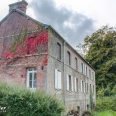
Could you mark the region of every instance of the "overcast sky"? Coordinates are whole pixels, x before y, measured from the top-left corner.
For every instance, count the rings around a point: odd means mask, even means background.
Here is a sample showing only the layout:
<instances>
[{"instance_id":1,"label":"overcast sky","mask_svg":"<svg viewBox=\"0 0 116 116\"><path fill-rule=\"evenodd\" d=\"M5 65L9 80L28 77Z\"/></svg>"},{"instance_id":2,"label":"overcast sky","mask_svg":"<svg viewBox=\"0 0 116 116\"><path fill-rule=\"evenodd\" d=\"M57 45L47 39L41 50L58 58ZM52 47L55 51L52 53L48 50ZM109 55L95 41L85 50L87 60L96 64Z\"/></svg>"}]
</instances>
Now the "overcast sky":
<instances>
[{"instance_id":1,"label":"overcast sky","mask_svg":"<svg viewBox=\"0 0 116 116\"><path fill-rule=\"evenodd\" d=\"M94 31L103 26L107 25L111 26L116 27L116 17L115 13L116 5L116 0L25 0L29 3L27 11L27 15L28 15L41 22L52 26L61 36L65 39L74 47L80 43L83 43L84 39L87 35L91 35ZM15 2L19 1L21 0L2 0L0 4L0 20L2 20L8 13L9 8L8 5Z\"/></svg>"}]
</instances>

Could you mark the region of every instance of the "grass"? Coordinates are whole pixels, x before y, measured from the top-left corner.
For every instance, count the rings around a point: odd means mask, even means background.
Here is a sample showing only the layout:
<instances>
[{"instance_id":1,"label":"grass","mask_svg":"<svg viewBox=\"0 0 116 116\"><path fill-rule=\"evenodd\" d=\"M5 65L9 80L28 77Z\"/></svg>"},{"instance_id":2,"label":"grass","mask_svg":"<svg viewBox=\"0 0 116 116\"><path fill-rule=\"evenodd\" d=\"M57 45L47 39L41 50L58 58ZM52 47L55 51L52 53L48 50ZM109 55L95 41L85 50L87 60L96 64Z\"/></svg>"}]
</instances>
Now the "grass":
<instances>
[{"instance_id":1,"label":"grass","mask_svg":"<svg viewBox=\"0 0 116 116\"><path fill-rule=\"evenodd\" d=\"M96 112L92 112L93 116L116 116L116 112L115 112L111 110L107 110L107 111Z\"/></svg>"},{"instance_id":2,"label":"grass","mask_svg":"<svg viewBox=\"0 0 116 116\"><path fill-rule=\"evenodd\" d=\"M107 97L97 98L96 107L97 105L96 110L97 111L94 111L90 112L94 115L91 116L116 116L116 97L114 96L111 96Z\"/></svg>"}]
</instances>

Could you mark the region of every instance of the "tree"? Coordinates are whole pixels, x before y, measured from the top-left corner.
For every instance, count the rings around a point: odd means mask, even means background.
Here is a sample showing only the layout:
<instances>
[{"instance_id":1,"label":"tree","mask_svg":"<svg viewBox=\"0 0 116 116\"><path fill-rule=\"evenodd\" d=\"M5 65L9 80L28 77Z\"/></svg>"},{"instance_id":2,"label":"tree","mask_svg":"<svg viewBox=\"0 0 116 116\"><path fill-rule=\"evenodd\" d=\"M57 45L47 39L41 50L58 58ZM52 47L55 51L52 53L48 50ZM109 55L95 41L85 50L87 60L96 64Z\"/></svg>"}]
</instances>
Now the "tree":
<instances>
[{"instance_id":1,"label":"tree","mask_svg":"<svg viewBox=\"0 0 116 116\"><path fill-rule=\"evenodd\" d=\"M116 81L116 28L111 27L107 26L105 26L94 32L91 36L87 36L84 40L85 42L84 46L88 47L89 49L85 57L86 60L95 68L96 72L96 79L97 91L103 84L103 87L105 87L109 86L111 90L115 85Z\"/></svg>"}]
</instances>

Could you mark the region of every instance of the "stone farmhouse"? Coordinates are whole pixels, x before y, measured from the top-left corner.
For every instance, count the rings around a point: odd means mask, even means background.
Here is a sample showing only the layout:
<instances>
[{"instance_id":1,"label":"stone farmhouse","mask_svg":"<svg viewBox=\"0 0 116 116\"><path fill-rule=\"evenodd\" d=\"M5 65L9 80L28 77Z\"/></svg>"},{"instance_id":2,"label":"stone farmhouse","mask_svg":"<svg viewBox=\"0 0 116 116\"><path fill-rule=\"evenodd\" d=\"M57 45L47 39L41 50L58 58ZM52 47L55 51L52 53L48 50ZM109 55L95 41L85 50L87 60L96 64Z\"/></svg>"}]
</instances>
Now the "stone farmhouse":
<instances>
[{"instance_id":1,"label":"stone farmhouse","mask_svg":"<svg viewBox=\"0 0 116 116\"><path fill-rule=\"evenodd\" d=\"M28 3L24 0L9 5L9 13L4 19L0 21L0 81L5 81L8 83L15 83L21 86L25 86L33 91L37 90L41 90L56 96L61 99L62 99L66 107L66 111L73 110L77 110L81 113L86 110L90 108L90 92L93 96L93 100L94 106L96 103L96 95L95 74L95 70L90 66L88 62L84 60L68 42L59 34L57 32L52 26L45 24L41 23L26 15L26 10Z\"/></svg>"}]
</instances>

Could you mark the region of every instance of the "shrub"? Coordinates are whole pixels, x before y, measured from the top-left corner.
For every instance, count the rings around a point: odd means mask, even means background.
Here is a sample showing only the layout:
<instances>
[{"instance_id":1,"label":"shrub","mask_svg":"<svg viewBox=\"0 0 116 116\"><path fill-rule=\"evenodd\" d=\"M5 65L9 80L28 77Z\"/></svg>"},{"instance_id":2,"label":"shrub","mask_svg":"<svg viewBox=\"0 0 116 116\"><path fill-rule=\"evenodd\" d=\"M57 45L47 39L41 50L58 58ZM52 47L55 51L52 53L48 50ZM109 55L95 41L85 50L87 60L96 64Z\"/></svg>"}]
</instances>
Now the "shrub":
<instances>
[{"instance_id":1,"label":"shrub","mask_svg":"<svg viewBox=\"0 0 116 116\"><path fill-rule=\"evenodd\" d=\"M89 111L84 111L82 115L83 116L93 116L93 114Z\"/></svg>"},{"instance_id":2,"label":"shrub","mask_svg":"<svg viewBox=\"0 0 116 116\"><path fill-rule=\"evenodd\" d=\"M72 110L68 112L67 116L79 116L79 112L77 111Z\"/></svg>"},{"instance_id":3,"label":"shrub","mask_svg":"<svg viewBox=\"0 0 116 116\"><path fill-rule=\"evenodd\" d=\"M96 106L97 104L96 110L99 111L110 110L114 110L116 105L116 101L114 97L112 96L108 97L104 97L101 99L97 99L97 103Z\"/></svg>"},{"instance_id":4,"label":"shrub","mask_svg":"<svg viewBox=\"0 0 116 116\"><path fill-rule=\"evenodd\" d=\"M0 112L1 113L0 116L32 116L60 116L63 111L64 111L64 107L61 101L57 100L54 96L51 96L39 91L35 92L31 92L27 90L24 88L20 88L16 86L8 86L7 84L1 83L0 84L0 106L5 107L6 107L6 112Z\"/></svg>"}]
</instances>

